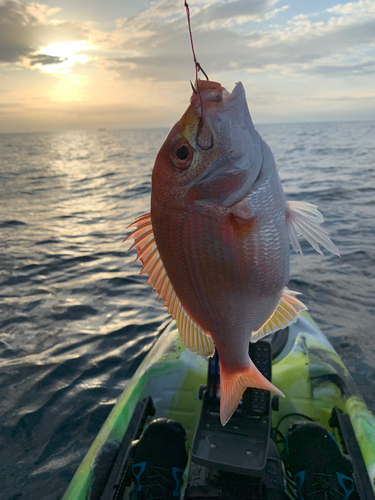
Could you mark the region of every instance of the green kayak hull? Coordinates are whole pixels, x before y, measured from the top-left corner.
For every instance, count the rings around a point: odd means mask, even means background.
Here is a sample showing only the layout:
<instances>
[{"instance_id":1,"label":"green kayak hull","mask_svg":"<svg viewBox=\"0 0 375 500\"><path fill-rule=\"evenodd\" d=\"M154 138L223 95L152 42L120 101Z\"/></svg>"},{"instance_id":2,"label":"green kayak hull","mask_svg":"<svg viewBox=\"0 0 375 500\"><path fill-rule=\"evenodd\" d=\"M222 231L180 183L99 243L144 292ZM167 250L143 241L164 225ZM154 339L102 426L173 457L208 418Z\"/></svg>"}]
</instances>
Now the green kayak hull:
<instances>
[{"instance_id":1,"label":"green kayak hull","mask_svg":"<svg viewBox=\"0 0 375 500\"><path fill-rule=\"evenodd\" d=\"M350 374L335 350L321 331L307 313L303 313L296 323L289 328L288 340L282 351L273 362L272 381L286 396L279 401L279 410L272 413L272 425L280 430L284 436L288 428L293 422L301 419L291 417L283 418L294 413L304 414L329 429L329 421L333 407L337 406L341 411L349 415L372 485L375 485L375 418L367 408L356 387ZM177 420L185 427L188 437L188 448L190 446L199 417L202 403L199 398L199 386L206 383L208 361L194 354L185 347L175 327L170 326L159 337L137 370L105 422L73 478L62 500L88 500L95 477L95 462L104 443L115 440L122 440L137 403L148 396L152 397L156 411L155 418L165 417Z\"/></svg>"}]
</instances>

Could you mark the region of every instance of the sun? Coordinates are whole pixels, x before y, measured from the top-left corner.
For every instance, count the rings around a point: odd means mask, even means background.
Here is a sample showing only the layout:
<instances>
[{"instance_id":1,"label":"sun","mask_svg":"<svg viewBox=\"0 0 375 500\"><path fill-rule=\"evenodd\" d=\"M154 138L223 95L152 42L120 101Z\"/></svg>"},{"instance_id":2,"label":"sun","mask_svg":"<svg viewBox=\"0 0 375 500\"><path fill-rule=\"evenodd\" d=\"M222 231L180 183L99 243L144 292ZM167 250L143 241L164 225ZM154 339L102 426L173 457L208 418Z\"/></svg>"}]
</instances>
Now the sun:
<instances>
[{"instance_id":1,"label":"sun","mask_svg":"<svg viewBox=\"0 0 375 500\"><path fill-rule=\"evenodd\" d=\"M78 63L83 64L88 63L89 57L84 52L97 48L84 40L79 41L70 41L58 42L47 46L41 49L36 53L34 66L41 70L42 72L51 74L55 73L62 74L66 74L71 72L74 65Z\"/></svg>"},{"instance_id":2,"label":"sun","mask_svg":"<svg viewBox=\"0 0 375 500\"><path fill-rule=\"evenodd\" d=\"M54 43L44 47L39 50L34 55L31 63L33 68L39 69L43 73L56 77L50 80L49 88L46 93L50 100L55 103L82 102L88 100L88 95L87 88L90 82L89 76L81 71L73 71L74 66L78 64L84 64L93 59L86 54L97 47L85 40L67 41Z\"/></svg>"}]
</instances>

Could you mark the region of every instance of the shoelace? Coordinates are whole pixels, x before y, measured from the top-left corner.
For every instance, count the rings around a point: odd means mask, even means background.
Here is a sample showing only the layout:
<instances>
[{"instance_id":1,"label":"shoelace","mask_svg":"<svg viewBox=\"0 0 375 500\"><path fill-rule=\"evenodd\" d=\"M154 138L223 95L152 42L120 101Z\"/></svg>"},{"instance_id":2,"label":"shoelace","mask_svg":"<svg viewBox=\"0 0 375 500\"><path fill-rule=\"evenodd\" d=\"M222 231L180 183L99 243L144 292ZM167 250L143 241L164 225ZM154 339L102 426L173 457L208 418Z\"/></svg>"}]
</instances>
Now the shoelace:
<instances>
[{"instance_id":1,"label":"shoelace","mask_svg":"<svg viewBox=\"0 0 375 500\"><path fill-rule=\"evenodd\" d=\"M165 467L155 466L149 465L148 480L153 480L153 484L146 484L144 487L144 492L146 495L147 500L163 500L173 493L166 485L170 482L170 478L168 478L168 471Z\"/></svg>"},{"instance_id":2,"label":"shoelace","mask_svg":"<svg viewBox=\"0 0 375 500\"><path fill-rule=\"evenodd\" d=\"M319 498L319 500L339 500L343 498L341 491L334 486L330 480L331 475L322 473L311 473L311 475L317 482L310 482L309 489L313 487L313 490L308 492L306 498L307 500L311 498L314 500ZM319 497L315 496L319 493Z\"/></svg>"}]
</instances>

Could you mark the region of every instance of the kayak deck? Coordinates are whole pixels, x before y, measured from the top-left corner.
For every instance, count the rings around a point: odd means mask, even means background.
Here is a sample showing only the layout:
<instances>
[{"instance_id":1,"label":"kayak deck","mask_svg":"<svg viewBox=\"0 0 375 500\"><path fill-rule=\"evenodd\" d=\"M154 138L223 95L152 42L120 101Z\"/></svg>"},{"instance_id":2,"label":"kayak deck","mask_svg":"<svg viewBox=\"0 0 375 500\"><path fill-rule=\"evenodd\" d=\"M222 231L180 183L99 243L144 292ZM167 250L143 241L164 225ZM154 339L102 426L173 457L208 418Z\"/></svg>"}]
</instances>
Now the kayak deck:
<instances>
[{"instance_id":1,"label":"kayak deck","mask_svg":"<svg viewBox=\"0 0 375 500\"><path fill-rule=\"evenodd\" d=\"M272 429L284 436L290 425L305 416L329 429L332 410L335 406L349 416L372 484L375 479L375 419L361 398L350 374L332 346L307 313L303 313L296 323L289 327L288 339L283 349L273 361L272 372L272 382L285 394L285 398L280 398L278 411L272 411ZM199 398L199 387L207 382L207 373L208 361L194 354L185 347L176 329L171 324L160 336L141 364L110 414L77 471L64 496L63 500L82 500L87 499L94 480L94 464L104 443L122 440L137 403L151 395L156 411L155 418L165 417L179 421L185 427L188 437L187 446L190 451L200 414L202 402Z\"/></svg>"}]
</instances>

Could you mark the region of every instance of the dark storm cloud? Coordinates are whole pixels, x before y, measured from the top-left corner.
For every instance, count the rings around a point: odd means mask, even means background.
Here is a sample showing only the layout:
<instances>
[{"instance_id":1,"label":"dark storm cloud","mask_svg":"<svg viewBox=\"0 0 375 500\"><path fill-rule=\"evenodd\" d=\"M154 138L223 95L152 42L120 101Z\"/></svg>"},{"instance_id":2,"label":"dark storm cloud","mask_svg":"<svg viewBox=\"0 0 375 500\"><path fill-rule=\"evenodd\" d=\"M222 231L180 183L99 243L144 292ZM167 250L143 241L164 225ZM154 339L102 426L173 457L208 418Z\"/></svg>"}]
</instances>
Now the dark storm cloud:
<instances>
[{"instance_id":1,"label":"dark storm cloud","mask_svg":"<svg viewBox=\"0 0 375 500\"><path fill-rule=\"evenodd\" d=\"M0 62L7 63L17 62L44 46L57 42L63 41L85 39L85 30L77 24L65 22L54 24L48 21L46 11L35 9L34 4L29 4L20 0L9 0L4 2L0 2Z\"/></svg>"}]
</instances>

